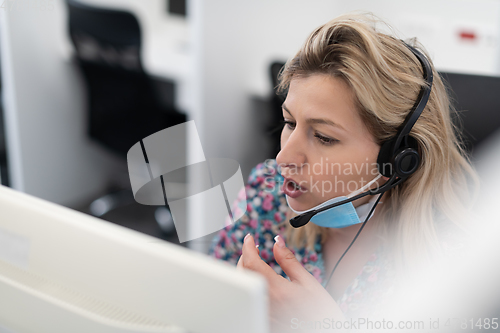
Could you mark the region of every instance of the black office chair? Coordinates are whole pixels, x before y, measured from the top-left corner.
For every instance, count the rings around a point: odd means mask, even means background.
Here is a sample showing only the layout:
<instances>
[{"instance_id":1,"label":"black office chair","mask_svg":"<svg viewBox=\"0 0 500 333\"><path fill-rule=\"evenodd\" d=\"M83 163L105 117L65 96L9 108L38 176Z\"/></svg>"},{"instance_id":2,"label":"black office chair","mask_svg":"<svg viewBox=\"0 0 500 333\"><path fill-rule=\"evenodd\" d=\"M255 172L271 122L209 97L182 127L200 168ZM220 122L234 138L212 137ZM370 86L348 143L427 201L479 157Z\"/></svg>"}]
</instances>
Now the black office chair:
<instances>
[{"instance_id":1,"label":"black office chair","mask_svg":"<svg viewBox=\"0 0 500 333\"><path fill-rule=\"evenodd\" d=\"M4 106L0 105L0 184L5 186L9 186L9 178L7 164L8 166L7 157L7 153L5 135L5 129L4 120L3 107ZM0 96L1 94L1 85L0 83Z\"/></svg>"},{"instance_id":2,"label":"black office chair","mask_svg":"<svg viewBox=\"0 0 500 333\"><path fill-rule=\"evenodd\" d=\"M465 140L465 147L471 154L475 154L477 148L500 130L500 96L497 94L500 89L500 78L491 76L451 73L441 72L446 84L452 89L451 97L454 102L456 108L459 112L459 117L454 119L462 129Z\"/></svg>"},{"instance_id":3,"label":"black office chair","mask_svg":"<svg viewBox=\"0 0 500 333\"><path fill-rule=\"evenodd\" d=\"M2 101L3 101L3 85L0 79L0 184L6 186L10 186L10 181L9 177L7 155L6 132L6 128L4 119L4 109ZM0 67L0 78L2 77L1 66Z\"/></svg>"},{"instance_id":4,"label":"black office chair","mask_svg":"<svg viewBox=\"0 0 500 333\"><path fill-rule=\"evenodd\" d=\"M279 153L280 149L280 145L281 131L283 127L282 122L283 117L282 114L282 105L285 99L285 96L277 94L278 77L281 70L285 64L284 62L272 62L269 68L269 72L272 86L271 100L270 101L272 111L269 124L267 130L269 137L272 143L272 150L270 153L269 158L273 158Z\"/></svg>"},{"instance_id":5,"label":"black office chair","mask_svg":"<svg viewBox=\"0 0 500 333\"><path fill-rule=\"evenodd\" d=\"M165 90L170 96L168 104L164 102L165 98L160 98L158 91L158 83L145 73L141 61L141 29L138 21L133 14L123 10L95 8L73 0L67 0L69 16L69 33L76 50L76 59L84 77L87 86L89 106L88 115L88 132L90 137L125 159L129 148L145 137L163 129L185 122L186 115L177 111L174 106L174 83L167 80L162 85L170 89ZM91 204L91 212L99 217L112 209L133 202L132 191L128 189L100 198Z\"/></svg>"}]
</instances>

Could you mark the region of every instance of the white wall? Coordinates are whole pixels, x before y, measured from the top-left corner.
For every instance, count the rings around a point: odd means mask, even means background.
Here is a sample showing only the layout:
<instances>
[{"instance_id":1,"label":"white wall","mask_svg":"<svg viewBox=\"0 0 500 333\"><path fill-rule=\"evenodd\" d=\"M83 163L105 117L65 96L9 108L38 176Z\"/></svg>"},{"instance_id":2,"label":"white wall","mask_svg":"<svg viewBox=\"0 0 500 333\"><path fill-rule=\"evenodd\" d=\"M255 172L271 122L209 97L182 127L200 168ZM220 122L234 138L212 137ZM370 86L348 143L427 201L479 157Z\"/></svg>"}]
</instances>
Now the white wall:
<instances>
[{"instance_id":1,"label":"white wall","mask_svg":"<svg viewBox=\"0 0 500 333\"><path fill-rule=\"evenodd\" d=\"M0 10L0 15L2 71L9 170L13 188L64 205L75 205L103 190L117 165L116 160L87 138L85 105L83 86L75 66L68 61L66 15L62 0L56 0L53 10Z\"/></svg>"},{"instance_id":2,"label":"white wall","mask_svg":"<svg viewBox=\"0 0 500 333\"><path fill-rule=\"evenodd\" d=\"M386 21L398 32L400 37L404 38L417 37L429 52L437 69L443 71L488 75L500 75L500 2L496 0L421 0L417 2L389 0L368 1L364 0L339 1L339 9L343 12L358 10L370 11ZM475 33L476 38L471 41L460 37L461 32Z\"/></svg>"}]
</instances>

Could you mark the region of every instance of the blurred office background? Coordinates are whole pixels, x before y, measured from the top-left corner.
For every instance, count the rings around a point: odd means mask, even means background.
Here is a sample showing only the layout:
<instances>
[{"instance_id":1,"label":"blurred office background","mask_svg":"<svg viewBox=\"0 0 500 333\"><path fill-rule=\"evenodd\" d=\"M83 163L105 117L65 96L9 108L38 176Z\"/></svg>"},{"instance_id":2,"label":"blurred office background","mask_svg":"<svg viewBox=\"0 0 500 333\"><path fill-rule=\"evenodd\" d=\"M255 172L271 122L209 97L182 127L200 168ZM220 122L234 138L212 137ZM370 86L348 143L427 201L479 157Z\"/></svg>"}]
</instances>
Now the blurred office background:
<instances>
[{"instance_id":1,"label":"blurred office background","mask_svg":"<svg viewBox=\"0 0 500 333\"><path fill-rule=\"evenodd\" d=\"M485 142L490 142L500 125L500 2L481 0L422 0L417 2L354 0L349 1L329 0L262 0L242 1L220 0L52 0L40 1L6 0L0 11L1 108L0 113L0 175L2 184L38 197L86 212L139 231L173 242L178 242L167 209L140 205L133 201L126 163L126 151L138 140L159 130L187 120L195 120L206 157L230 157L240 163L244 179L255 164L274 157L278 149L280 101L273 93L276 75L283 63L294 54L314 28L343 13L355 10L370 11L388 22L402 38L417 37L429 52L436 66L449 82L462 117L456 122L462 124L469 149L474 155ZM204 223L205 213L198 207L188 207L190 229ZM206 252L211 236L188 243L191 248ZM192 148L188 140L184 143L187 154Z\"/></svg>"}]
</instances>

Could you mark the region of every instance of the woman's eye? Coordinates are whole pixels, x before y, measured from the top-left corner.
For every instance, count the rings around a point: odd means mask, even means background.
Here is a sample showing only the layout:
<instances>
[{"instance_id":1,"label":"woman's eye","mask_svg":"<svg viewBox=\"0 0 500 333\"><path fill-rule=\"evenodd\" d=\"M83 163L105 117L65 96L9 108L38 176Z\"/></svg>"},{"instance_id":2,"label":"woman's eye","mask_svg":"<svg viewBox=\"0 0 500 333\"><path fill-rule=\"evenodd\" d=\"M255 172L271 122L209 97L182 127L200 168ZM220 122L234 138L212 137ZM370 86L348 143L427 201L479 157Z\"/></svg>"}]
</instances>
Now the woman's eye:
<instances>
[{"instance_id":1,"label":"woman's eye","mask_svg":"<svg viewBox=\"0 0 500 333\"><path fill-rule=\"evenodd\" d=\"M326 137L319 134L315 134L315 137L318 138L318 139L321 144L328 145L335 144L333 143L338 142L338 140Z\"/></svg>"},{"instance_id":2,"label":"woman's eye","mask_svg":"<svg viewBox=\"0 0 500 333\"><path fill-rule=\"evenodd\" d=\"M283 121L284 125L285 125L290 129L292 130L295 129L296 123L291 121L285 121L287 120Z\"/></svg>"}]
</instances>

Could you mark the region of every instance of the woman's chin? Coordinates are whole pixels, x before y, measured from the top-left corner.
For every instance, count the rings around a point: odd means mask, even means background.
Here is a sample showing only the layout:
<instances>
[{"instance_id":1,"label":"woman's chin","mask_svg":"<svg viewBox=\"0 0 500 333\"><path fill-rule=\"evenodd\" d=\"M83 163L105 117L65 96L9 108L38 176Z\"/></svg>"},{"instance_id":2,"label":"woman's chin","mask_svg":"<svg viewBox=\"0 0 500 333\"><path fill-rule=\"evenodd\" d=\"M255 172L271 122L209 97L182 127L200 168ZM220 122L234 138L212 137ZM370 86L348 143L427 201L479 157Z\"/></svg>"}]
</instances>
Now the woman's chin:
<instances>
[{"instance_id":1,"label":"woman's chin","mask_svg":"<svg viewBox=\"0 0 500 333\"><path fill-rule=\"evenodd\" d=\"M298 197L294 198L287 195L287 199L288 205L296 211L306 211L318 206L326 202L331 199L340 195L341 194L336 194L335 196L329 197L313 198L310 196L306 195L302 195Z\"/></svg>"},{"instance_id":2,"label":"woman's chin","mask_svg":"<svg viewBox=\"0 0 500 333\"><path fill-rule=\"evenodd\" d=\"M300 196L296 198L293 198L289 196L287 196L288 205L296 211L306 211L316 206L308 200L306 200L308 199L303 197L305 196Z\"/></svg>"}]
</instances>

